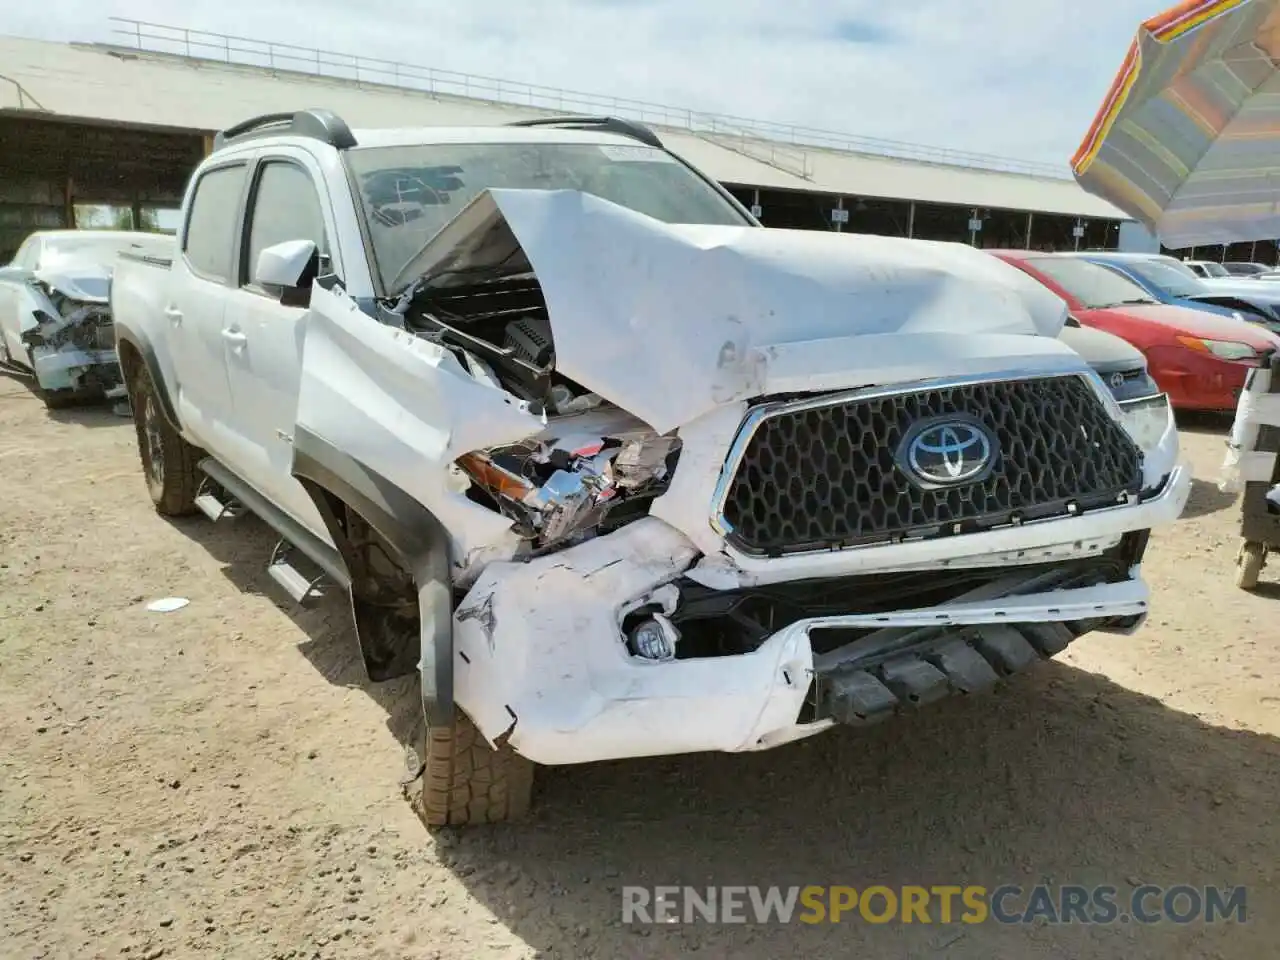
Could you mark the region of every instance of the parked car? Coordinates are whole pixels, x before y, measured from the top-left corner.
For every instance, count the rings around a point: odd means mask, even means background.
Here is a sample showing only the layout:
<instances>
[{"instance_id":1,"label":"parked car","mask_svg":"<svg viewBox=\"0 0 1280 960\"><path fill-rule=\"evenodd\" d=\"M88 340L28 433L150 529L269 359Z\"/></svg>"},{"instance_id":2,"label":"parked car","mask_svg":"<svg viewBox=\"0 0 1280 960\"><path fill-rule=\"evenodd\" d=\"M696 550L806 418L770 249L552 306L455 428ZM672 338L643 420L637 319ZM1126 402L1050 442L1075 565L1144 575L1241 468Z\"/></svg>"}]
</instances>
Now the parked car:
<instances>
[{"instance_id":1,"label":"parked car","mask_svg":"<svg viewBox=\"0 0 1280 960\"><path fill-rule=\"evenodd\" d=\"M11 264L0 268L0 363L33 376L39 395L50 408L90 397L123 395L108 297L109 283L116 258L122 250L170 255L172 237L121 231L61 230L32 233L19 247Z\"/></svg>"},{"instance_id":2,"label":"parked car","mask_svg":"<svg viewBox=\"0 0 1280 960\"><path fill-rule=\"evenodd\" d=\"M1245 292L1253 295L1246 297L1233 295L1200 278L1180 261L1172 257L1157 254L1089 251L1084 253L1064 253L1063 256L1076 256L1120 272L1160 302L1193 308L1260 324L1275 332L1280 332L1280 286L1273 290L1253 284ZM1235 281L1244 286L1245 281Z\"/></svg>"},{"instance_id":3,"label":"parked car","mask_svg":"<svg viewBox=\"0 0 1280 960\"><path fill-rule=\"evenodd\" d=\"M1058 339L1067 311L1059 296L969 245L761 227L723 188L665 148L652 130L618 119L555 118L501 127L352 130L331 112L307 111L254 119L221 134L188 186L178 247L171 264L124 258L111 288L119 351L134 409L146 490L161 515L203 513L222 522L249 509L281 534L269 574L300 602L323 576L349 596L363 663L375 681L419 671L426 722L421 803L429 824L472 823L518 815L529 805L531 766L680 753L765 750L842 724L870 724L954 693L980 691L1092 630L1129 633L1145 618L1150 600L1139 569L1149 530L1179 516L1190 488L1171 420L1144 434L1077 352Z\"/></svg>"},{"instance_id":4,"label":"parked car","mask_svg":"<svg viewBox=\"0 0 1280 960\"><path fill-rule=\"evenodd\" d=\"M1223 261L1222 266L1225 271L1232 276L1249 277L1260 275L1274 270L1274 266L1253 262L1245 262Z\"/></svg>"},{"instance_id":5,"label":"parked car","mask_svg":"<svg viewBox=\"0 0 1280 960\"><path fill-rule=\"evenodd\" d=\"M1208 279L1227 278L1231 276L1228 270L1220 262L1199 260L1184 260L1183 263L1199 277Z\"/></svg>"},{"instance_id":6,"label":"parked car","mask_svg":"<svg viewBox=\"0 0 1280 960\"><path fill-rule=\"evenodd\" d=\"M1066 300L1072 314L1084 325L1117 335L1142 351L1147 358L1152 376L1177 409L1234 410L1248 370L1259 365L1262 355L1280 348L1280 335L1244 321L1159 302L1137 284L1118 272L1077 257L1024 251L993 251L997 256L1032 276Z\"/></svg>"}]
</instances>

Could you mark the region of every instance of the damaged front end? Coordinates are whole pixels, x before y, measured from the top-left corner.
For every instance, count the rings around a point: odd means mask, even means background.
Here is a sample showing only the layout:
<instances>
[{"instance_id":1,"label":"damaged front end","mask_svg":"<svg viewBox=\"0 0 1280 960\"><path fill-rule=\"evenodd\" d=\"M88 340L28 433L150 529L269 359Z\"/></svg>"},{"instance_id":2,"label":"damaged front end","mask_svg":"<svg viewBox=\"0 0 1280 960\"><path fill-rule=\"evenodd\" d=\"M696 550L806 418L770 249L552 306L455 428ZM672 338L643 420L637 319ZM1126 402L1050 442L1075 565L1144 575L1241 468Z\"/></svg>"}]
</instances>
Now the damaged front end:
<instances>
[{"instance_id":1,"label":"damaged front end","mask_svg":"<svg viewBox=\"0 0 1280 960\"><path fill-rule=\"evenodd\" d=\"M392 389L349 405L349 446L382 453L387 468L423 461L399 455L430 438L431 482L402 473L452 536L454 697L486 737L543 764L668 753L765 749L843 723L871 722L950 693L975 692L1095 630L1131 632L1147 614L1147 589L1138 573L1149 529L1177 517L1190 490L1173 428L1139 440L1099 378L1057 336L1066 317L1063 302L993 258L961 245L747 228L673 226L581 193L514 190L482 193L408 262L376 309L390 357L434 377L416 396L415 417L445 426L443 441L403 414L411 406ZM341 370L369 346L352 337L337 350L322 346L300 409L328 409L335 384L357 379ZM949 486L947 456L932 464L937 483L912 474L934 450L919 439L984 448L991 461Z\"/></svg>"},{"instance_id":2,"label":"damaged front end","mask_svg":"<svg viewBox=\"0 0 1280 960\"><path fill-rule=\"evenodd\" d=\"M122 378L116 351L113 322L106 292L109 281L107 276L78 277L72 278L37 273L31 282L38 305L21 333L37 383L45 395L84 397L123 395Z\"/></svg>"}]
</instances>

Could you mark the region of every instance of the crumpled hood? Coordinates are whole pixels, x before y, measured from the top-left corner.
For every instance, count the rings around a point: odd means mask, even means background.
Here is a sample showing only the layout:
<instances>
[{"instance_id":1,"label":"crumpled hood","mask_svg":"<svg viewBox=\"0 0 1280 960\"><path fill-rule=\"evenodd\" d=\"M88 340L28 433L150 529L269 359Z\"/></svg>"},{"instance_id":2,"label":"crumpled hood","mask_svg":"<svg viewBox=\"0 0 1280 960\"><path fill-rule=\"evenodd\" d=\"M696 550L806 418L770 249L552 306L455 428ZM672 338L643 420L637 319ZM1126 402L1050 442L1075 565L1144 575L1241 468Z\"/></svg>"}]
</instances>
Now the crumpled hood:
<instances>
[{"instance_id":1,"label":"crumpled hood","mask_svg":"<svg viewBox=\"0 0 1280 960\"><path fill-rule=\"evenodd\" d=\"M36 279L52 289L73 300L85 303L104 304L108 302L112 268L88 261L63 261L50 268L37 270L32 274Z\"/></svg>"},{"instance_id":2,"label":"crumpled hood","mask_svg":"<svg viewBox=\"0 0 1280 960\"><path fill-rule=\"evenodd\" d=\"M1064 301L1018 269L966 245L812 231L668 224L585 193L570 191L491 190L478 196L403 269L394 287L424 276L513 261L512 236L523 250L546 298L559 372L646 421L662 433L722 404L768 393L851 387L851 370L862 384L919 378L922 361L937 360L938 373L960 373L1039 355L1079 358L1055 340L1067 317Z\"/></svg>"}]
</instances>

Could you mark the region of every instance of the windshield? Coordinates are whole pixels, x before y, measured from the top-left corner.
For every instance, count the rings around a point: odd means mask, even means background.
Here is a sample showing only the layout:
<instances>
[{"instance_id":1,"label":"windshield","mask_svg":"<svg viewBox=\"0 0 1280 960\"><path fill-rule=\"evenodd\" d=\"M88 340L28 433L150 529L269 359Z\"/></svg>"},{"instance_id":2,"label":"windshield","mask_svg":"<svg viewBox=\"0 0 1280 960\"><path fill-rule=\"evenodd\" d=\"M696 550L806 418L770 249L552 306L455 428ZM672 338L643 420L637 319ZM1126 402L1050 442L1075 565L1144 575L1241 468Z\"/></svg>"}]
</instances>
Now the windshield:
<instances>
[{"instance_id":1,"label":"windshield","mask_svg":"<svg viewBox=\"0 0 1280 960\"><path fill-rule=\"evenodd\" d=\"M1130 303L1151 303L1156 302L1135 282L1105 267L1080 259L1065 257L1042 257L1028 259L1029 264L1056 282L1071 296L1077 300L1086 308L1100 308Z\"/></svg>"},{"instance_id":2,"label":"windshield","mask_svg":"<svg viewBox=\"0 0 1280 960\"><path fill-rule=\"evenodd\" d=\"M1191 269L1177 261L1135 259L1126 261L1127 268L1155 287L1176 298L1192 297L1209 293L1209 289Z\"/></svg>"},{"instance_id":3,"label":"windshield","mask_svg":"<svg viewBox=\"0 0 1280 960\"><path fill-rule=\"evenodd\" d=\"M670 223L746 226L749 222L718 190L668 152L640 144L492 142L361 148L345 153L359 187L378 272L387 287L411 258L473 198L488 188L557 190L574 188Z\"/></svg>"},{"instance_id":4,"label":"windshield","mask_svg":"<svg viewBox=\"0 0 1280 960\"><path fill-rule=\"evenodd\" d=\"M1200 265L1207 277L1215 278L1230 277L1229 273L1221 264L1213 262L1202 262Z\"/></svg>"}]
</instances>

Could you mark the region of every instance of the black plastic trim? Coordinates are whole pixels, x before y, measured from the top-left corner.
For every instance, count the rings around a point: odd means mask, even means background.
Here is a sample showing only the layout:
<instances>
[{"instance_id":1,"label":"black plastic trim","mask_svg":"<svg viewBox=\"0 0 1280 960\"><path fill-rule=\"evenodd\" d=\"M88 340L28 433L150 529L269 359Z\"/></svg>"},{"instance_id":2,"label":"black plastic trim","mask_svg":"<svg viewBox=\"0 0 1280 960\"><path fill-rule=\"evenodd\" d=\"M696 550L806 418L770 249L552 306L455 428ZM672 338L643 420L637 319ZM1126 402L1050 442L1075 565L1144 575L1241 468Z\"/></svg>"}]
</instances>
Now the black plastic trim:
<instances>
[{"instance_id":1,"label":"black plastic trim","mask_svg":"<svg viewBox=\"0 0 1280 960\"><path fill-rule=\"evenodd\" d=\"M118 356L120 343L127 343L138 352L150 375L162 413L169 425L181 435L183 431L168 386L162 375L155 349L145 335L122 324L118 320L114 320Z\"/></svg>"},{"instance_id":2,"label":"black plastic trim","mask_svg":"<svg viewBox=\"0 0 1280 960\"><path fill-rule=\"evenodd\" d=\"M331 111L320 108L311 108L293 112L270 113L251 118L229 127L214 136L214 151L249 137L290 135L316 139L339 150L355 147L357 142L346 122Z\"/></svg>"},{"instance_id":3,"label":"black plastic trim","mask_svg":"<svg viewBox=\"0 0 1280 960\"><path fill-rule=\"evenodd\" d=\"M447 531L431 511L373 469L312 432L300 427L295 429L293 475L301 481L320 507L320 490L338 497L375 529L409 563L419 594L421 621L421 667L423 708L429 724L444 726L453 722L453 621L452 582ZM322 515L328 512L322 505Z\"/></svg>"},{"instance_id":4,"label":"black plastic trim","mask_svg":"<svg viewBox=\"0 0 1280 960\"><path fill-rule=\"evenodd\" d=\"M550 126L583 129L596 129L621 135L658 149L665 149L661 140L648 126L613 116L568 116L543 117L509 122L507 126L520 127L533 127Z\"/></svg>"}]
</instances>

